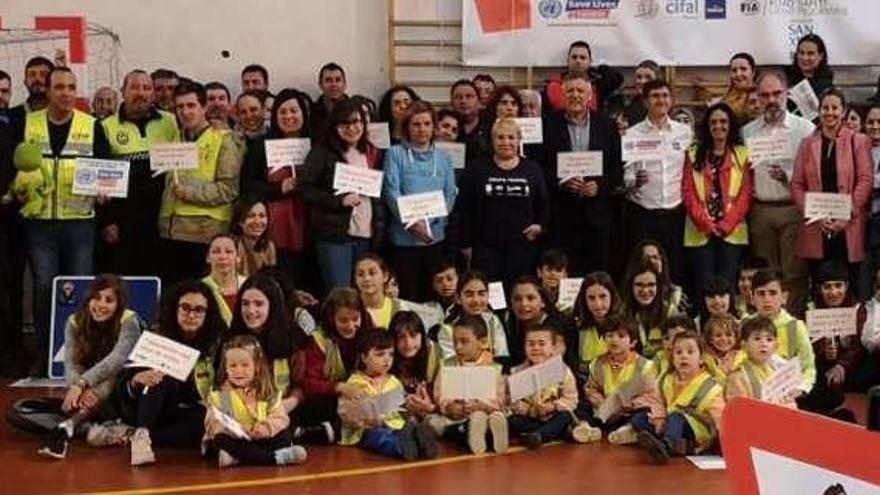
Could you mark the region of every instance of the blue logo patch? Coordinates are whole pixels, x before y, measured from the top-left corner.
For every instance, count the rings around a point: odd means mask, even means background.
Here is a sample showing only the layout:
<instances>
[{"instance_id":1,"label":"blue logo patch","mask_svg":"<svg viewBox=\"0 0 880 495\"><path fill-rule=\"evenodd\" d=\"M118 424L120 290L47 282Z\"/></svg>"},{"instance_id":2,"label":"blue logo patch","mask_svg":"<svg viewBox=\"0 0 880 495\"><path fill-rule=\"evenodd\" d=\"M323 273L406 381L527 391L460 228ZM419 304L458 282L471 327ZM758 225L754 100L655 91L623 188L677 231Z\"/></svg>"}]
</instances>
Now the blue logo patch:
<instances>
[{"instance_id":1,"label":"blue logo patch","mask_svg":"<svg viewBox=\"0 0 880 495\"><path fill-rule=\"evenodd\" d=\"M726 0L706 0L705 9L705 19L726 19Z\"/></svg>"},{"instance_id":2,"label":"blue logo patch","mask_svg":"<svg viewBox=\"0 0 880 495\"><path fill-rule=\"evenodd\" d=\"M539 14L546 19L556 19L563 13L563 5L561 0L541 0L538 5Z\"/></svg>"}]
</instances>

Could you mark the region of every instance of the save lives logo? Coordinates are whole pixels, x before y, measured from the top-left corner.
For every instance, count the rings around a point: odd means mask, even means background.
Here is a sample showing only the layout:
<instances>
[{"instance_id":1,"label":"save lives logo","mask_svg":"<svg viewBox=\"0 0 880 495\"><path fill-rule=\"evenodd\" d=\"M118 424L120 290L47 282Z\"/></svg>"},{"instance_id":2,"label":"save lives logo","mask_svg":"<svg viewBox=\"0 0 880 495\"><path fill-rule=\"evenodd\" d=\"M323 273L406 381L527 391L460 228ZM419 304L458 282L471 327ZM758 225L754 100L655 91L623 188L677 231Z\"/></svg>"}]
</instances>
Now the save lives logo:
<instances>
[{"instance_id":1,"label":"save lives logo","mask_svg":"<svg viewBox=\"0 0 880 495\"><path fill-rule=\"evenodd\" d=\"M726 0L706 0L705 7L705 19L726 19L726 12L727 8L726 4Z\"/></svg>"}]
</instances>

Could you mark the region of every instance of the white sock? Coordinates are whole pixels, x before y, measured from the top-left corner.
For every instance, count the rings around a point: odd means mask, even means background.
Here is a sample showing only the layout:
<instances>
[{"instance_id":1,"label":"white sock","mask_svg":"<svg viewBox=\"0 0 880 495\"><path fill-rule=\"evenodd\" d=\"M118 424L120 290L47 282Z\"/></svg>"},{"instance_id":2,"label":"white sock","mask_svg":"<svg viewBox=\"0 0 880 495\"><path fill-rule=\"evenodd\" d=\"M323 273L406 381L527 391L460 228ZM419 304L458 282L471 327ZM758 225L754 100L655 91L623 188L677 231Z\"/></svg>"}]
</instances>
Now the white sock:
<instances>
[{"instance_id":1,"label":"white sock","mask_svg":"<svg viewBox=\"0 0 880 495\"><path fill-rule=\"evenodd\" d=\"M69 437L73 437L74 427L74 425L72 419L69 419L62 422L58 425L58 428L60 428L64 429L68 436Z\"/></svg>"}]
</instances>

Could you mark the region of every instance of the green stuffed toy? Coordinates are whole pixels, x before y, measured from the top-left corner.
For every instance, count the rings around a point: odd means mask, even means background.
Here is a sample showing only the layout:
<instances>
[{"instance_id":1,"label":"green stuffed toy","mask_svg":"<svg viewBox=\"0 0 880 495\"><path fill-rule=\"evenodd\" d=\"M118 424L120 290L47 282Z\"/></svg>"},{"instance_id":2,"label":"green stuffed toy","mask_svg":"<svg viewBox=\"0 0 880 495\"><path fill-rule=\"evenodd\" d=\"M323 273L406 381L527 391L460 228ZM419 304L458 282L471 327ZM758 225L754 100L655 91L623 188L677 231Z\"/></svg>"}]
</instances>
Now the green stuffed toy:
<instances>
[{"instance_id":1,"label":"green stuffed toy","mask_svg":"<svg viewBox=\"0 0 880 495\"><path fill-rule=\"evenodd\" d=\"M9 191L3 198L3 203L8 204L17 198L24 203L20 210L21 216L25 218L36 218L40 213L46 200L52 192L53 188L52 179L48 172L42 168L42 154L39 146L31 143L20 143L15 150L13 160L17 172Z\"/></svg>"}]
</instances>

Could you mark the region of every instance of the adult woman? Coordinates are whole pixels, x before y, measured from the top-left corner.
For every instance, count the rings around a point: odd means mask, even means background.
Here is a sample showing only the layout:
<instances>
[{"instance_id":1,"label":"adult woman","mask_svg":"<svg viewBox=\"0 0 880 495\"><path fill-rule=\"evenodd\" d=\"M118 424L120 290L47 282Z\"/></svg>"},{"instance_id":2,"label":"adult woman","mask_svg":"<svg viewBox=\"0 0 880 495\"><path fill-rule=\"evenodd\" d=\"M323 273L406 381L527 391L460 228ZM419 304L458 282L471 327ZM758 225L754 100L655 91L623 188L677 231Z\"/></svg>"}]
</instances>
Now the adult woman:
<instances>
[{"instance_id":1,"label":"adult woman","mask_svg":"<svg viewBox=\"0 0 880 495\"><path fill-rule=\"evenodd\" d=\"M832 88L820 96L820 124L815 131L801 142L796 157L791 185L793 199L801 211L805 210L806 192L820 192L845 194L851 197L851 217L847 219L823 219L801 226L796 254L809 261L814 278L819 264L822 260L835 260L841 263L848 263L853 275L850 279L855 280L855 275L864 256L864 234L867 204L870 199L873 187L873 169L870 140L866 135L854 133L843 125L843 117L846 104L845 98L841 92Z\"/></svg>"},{"instance_id":2,"label":"adult woman","mask_svg":"<svg viewBox=\"0 0 880 495\"><path fill-rule=\"evenodd\" d=\"M533 275L520 275L510 284L510 310L506 315L504 323L510 356L495 358L507 366L513 366L523 362L525 358L525 329L532 325L540 324L552 327L564 338L564 360L571 369L577 369L578 355L577 341L578 336L571 321L558 313L548 295L541 285L539 280ZM562 351L561 345L558 350Z\"/></svg>"},{"instance_id":3,"label":"adult woman","mask_svg":"<svg viewBox=\"0 0 880 495\"><path fill-rule=\"evenodd\" d=\"M684 246L689 249L693 261L694 287L695 293L699 293L707 281L717 276L723 277L732 285L736 283L739 264L748 241L748 235L745 218L751 204L753 191L748 150L742 143L737 118L733 109L724 102L711 105L697 128L696 140L686 152L682 183L682 197L687 213L684 236Z\"/></svg>"},{"instance_id":4,"label":"adult woman","mask_svg":"<svg viewBox=\"0 0 880 495\"><path fill-rule=\"evenodd\" d=\"M755 60L751 54L742 52L733 55L730 60L729 67L730 84L727 92L721 100L732 109L737 121L738 126L748 121L748 103L749 95L755 86L756 68Z\"/></svg>"},{"instance_id":5,"label":"adult woman","mask_svg":"<svg viewBox=\"0 0 880 495\"><path fill-rule=\"evenodd\" d=\"M502 118L515 118L520 117L521 111L523 107L523 101L518 91L514 88L507 85L497 87L493 95L487 108L489 113L494 115L495 119Z\"/></svg>"},{"instance_id":6,"label":"adult woman","mask_svg":"<svg viewBox=\"0 0 880 495\"><path fill-rule=\"evenodd\" d=\"M791 88L806 78L817 97L834 86L834 74L829 65L827 49L824 41L818 34L810 33L799 39L793 58L792 64L786 67L785 73ZM797 107L789 101L789 110L794 111Z\"/></svg>"},{"instance_id":7,"label":"adult woman","mask_svg":"<svg viewBox=\"0 0 880 495\"><path fill-rule=\"evenodd\" d=\"M850 105L846 108L844 120L844 124L852 131L856 133L862 132L862 117L860 113L859 114L859 109L852 105Z\"/></svg>"},{"instance_id":8,"label":"adult woman","mask_svg":"<svg viewBox=\"0 0 880 495\"><path fill-rule=\"evenodd\" d=\"M131 464L136 466L156 462L152 446L194 448L199 446L204 432L205 409L202 404L214 383L214 370L219 342L227 327L220 316L216 302L209 288L202 282L195 280L183 280L167 293L161 302L157 332L170 339L198 350L201 354L187 381L182 382L159 371L142 368L126 368L116 386L117 397L122 405L123 417L126 424L134 425L136 429L131 437ZM109 430L105 438L118 437L118 427L115 435L109 435L115 430Z\"/></svg>"},{"instance_id":9,"label":"adult woman","mask_svg":"<svg viewBox=\"0 0 880 495\"><path fill-rule=\"evenodd\" d=\"M365 127L366 117L362 109L349 100L343 100L334 106L324 137L310 150L302 175L300 195L309 207L309 213L321 270L325 286L329 287L350 285L353 261L369 249L371 242L377 245L382 231L383 210L378 198L369 198L353 192L337 195L332 185L338 162L362 168L378 168L379 151L369 143Z\"/></svg>"},{"instance_id":10,"label":"adult woman","mask_svg":"<svg viewBox=\"0 0 880 495\"><path fill-rule=\"evenodd\" d=\"M248 140L264 136L267 130L264 109L267 92L250 90L243 93L236 98L236 111L238 118L238 128L245 136Z\"/></svg>"},{"instance_id":11,"label":"adult woman","mask_svg":"<svg viewBox=\"0 0 880 495\"><path fill-rule=\"evenodd\" d=\"M401 196L438 191L442 194L447 212L452 211L457 193L452 162L448 154L433 145L436 120L433 108L428 102L417 101L412 104L401 120L403 141L389 149L385 156L383 197L390 212L389 240L394 247L395 270L400 288L401 298L419 301L426 300L429 296L431 269L442 261L447 220L445 216L428 219L421 219L413 223L403 223L397 201Z\"/></svg>"},{"instance_id":12,"label":"adult woman","mask_svg":"<svg viewBox=\"0 0 880 495\"><path fill-rule=\"evenodd\" d=\"M220 234L211 241L207 255L207 262L210 268L208 275L201 280L212 290L222 318L227 325L231 323L233 315L232 310L236 303L239 287L245 282L245 277L239 276L237 271L238 251L235 239L230 234Z\"/></svg>"},{"instance_id":13,"label":"adult woman","mask_svg":"<svg viewBox=\"0 0 880 495\"><path fill-rule=\"evenodd\" d=\"M442 109L437 112L437 127L435 133L435 141L454 142L458 141L462 125L460 116L452 110L448 109Z\"/></svg>"},{"instance_id":14,"label":"adult woman","mask_svg":"<svg viewBox=\"0 0 880 495\"><path fill-rule=\"evenodd\" d=\"M462 183L460 207L463 232L462 245L466 248L463 254L467 257L472 255L473 267L483 272L491 280L503 280L509 283L517 275L533 272L538 240L548 225L550 212L548 192L541 167L535 162L519 156L520 129L512 119L499 119L492 128L493 155L477 162L465 172Z\"/></svg>"},{"instance_id":15,"label":"adult woman","mask_svg":"<svg viewBox=\"0 0 880 495\"><path fill-rule=\"evenodd\" d=\"M249 141L247 153L241 172L241 187L243 196L249 196L266 203L270 222L269 238L274 242L279 265L290 274L296 283L301 283L300 270L305 244L306 209L301 199L297 176L293 167L269 168L266 163L265 140L278 139L305 138L310 137L308 96L295 89L285 88L275 98L271 113L270 125L266 138Z\"/></svg>"},{"instance_id":16,"label":"adult woman","mask_svg":"<svg viewBox=\"0 0 880 495\"><path fill-rule=\"evenodd\" d=\"M404 126L402 121L406 114L409 107L413 102L420 101L419 95L410 87L403 85L396 85L385 92L380 102L378 110L379 122L387 122L390 126L391 140L393 145L399 143L406 138Z\"/></svg>"},{"instance_id":17,"label":"adult woman","mask_svg":"<svg viewBox=\"0 0 880 495\"><path fill-rule=\"evenodd\" d=\"M70 416L47 435L38 454L62 460L66 455L68 442L73 436L75 431L89 419L100 413L103 405L113 390L116 378L140 334L140 326L138 316L128 309L125 290L122 281L114 275L99 275L92 283L84 303L65 323L65 380L68 386L61 409ZM101 439L96 439L90 431L90 443L102 444Z\"/></svg>"},{"instance_id":18,"label":"adult woman","mask_svg":"<svg viewBox=\"0 0 880 495\"><path fill-rule=\"evenodd\" d=\"M874 173L874 187L870 209L870 218L867 229L867 259L863 265L860 284L861 294L866 298L875 293L874 277L878 267L880 267L880 99L869 107L865 115L865 132L871 141L871 154Z\"/></svg>"}]
</instances>

